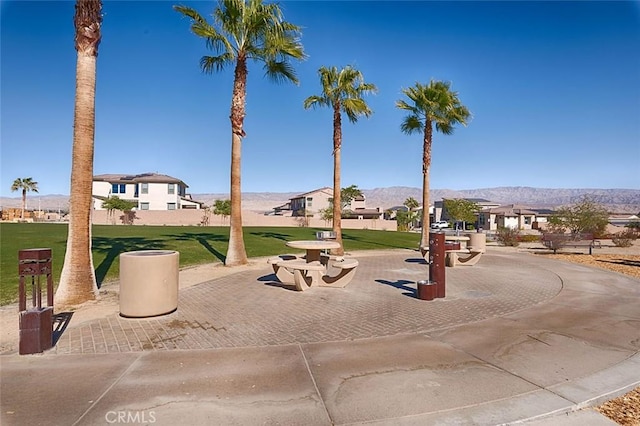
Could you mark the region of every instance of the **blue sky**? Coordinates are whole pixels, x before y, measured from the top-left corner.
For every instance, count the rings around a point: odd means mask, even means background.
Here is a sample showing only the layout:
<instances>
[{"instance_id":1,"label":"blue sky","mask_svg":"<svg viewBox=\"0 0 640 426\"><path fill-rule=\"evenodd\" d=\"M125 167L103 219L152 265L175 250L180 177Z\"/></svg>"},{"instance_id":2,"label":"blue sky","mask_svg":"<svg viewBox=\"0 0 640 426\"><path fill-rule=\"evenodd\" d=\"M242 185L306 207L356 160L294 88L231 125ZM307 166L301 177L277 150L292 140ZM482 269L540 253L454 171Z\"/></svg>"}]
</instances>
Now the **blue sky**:
<instances>
[{"instance_id":1,"label":"blue sky","mask_svg":"<svg viewBox=\"0 0 640 426\"><path fill-rule=\"evenodd\" d=\"M474 116L467 127L458 127L452 136L435 134L431 178L432 189L465 189L511 186L562 188L640 188L640 2L478 2L280 1L286 20L303 27L302 40L309 59L295 65L301 85L275 84L264 78L261 65L250 63L242 160L242 189L246 192L301 192L332 185L332 119L330 109L303 110L303 99L321 91L317 70L321 66L354 66L362 72L366 81L378 85L379 93L366 99L375 114L352 124L343 119L342 186L356 185L361 189L394 186L421 187L422 136L402 134L399 127L404 113L394 106L404 88L433 79L449 81ZM229 191L230 135L229 114L233 69L207 76L199 70L199 58L208 53L202 40L189 33L189 22L171 8L175 4L187 4L208 15L215 2L121 1L104 1L103 35L97 63L95 174L159 172L183 179L192 193L225 193ZM0 196L18 196L9 189L15 177L30 177L39 182L40 194L69 194L76 56L74 48L73 1L1 1L0 6L1 26L1 149Z\"/></svg>"}]
</instances>

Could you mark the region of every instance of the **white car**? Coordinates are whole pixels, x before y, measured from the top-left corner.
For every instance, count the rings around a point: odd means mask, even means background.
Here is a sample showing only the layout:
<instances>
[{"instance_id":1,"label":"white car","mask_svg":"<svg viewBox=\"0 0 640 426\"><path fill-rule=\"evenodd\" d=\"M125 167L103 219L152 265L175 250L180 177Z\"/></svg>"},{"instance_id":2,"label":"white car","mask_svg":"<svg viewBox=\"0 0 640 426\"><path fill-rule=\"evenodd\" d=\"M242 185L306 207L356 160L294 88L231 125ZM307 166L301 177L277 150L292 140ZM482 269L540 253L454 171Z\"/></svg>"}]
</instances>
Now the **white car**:
<instances>
[{"instance_id":1,"label":"white car","mask_svg":"<svg viewBox=\"0 0 640 426\"><path fill-rule=\"evenodd\" d=\"M431 226L432 229L440 229L449 228L450 226L448 222L446 221L437 221L431 224Z\"/></svg>"}]
</instances>

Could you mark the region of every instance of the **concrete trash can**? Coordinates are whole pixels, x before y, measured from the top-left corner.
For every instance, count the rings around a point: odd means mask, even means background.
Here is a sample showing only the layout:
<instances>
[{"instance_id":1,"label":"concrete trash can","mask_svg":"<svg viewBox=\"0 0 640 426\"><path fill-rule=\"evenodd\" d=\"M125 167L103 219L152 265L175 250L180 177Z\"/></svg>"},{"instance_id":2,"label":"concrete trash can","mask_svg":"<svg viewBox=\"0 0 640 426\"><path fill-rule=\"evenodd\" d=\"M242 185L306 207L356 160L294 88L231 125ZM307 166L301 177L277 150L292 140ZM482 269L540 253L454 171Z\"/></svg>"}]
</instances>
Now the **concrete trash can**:
<instances>
[{"instance_id":1,"label":"concrete trash can","mask_svg":"<svg viewBox=\"0 0 640 426\"><path fill-rule=\"evenodd\" d=\"M486 234L478 232L466 233L466 236L470 238L467 242L467 247L476 250L480 250L482 253L486 253Z\"/></svg>"},{"instance_id":2,"label":"concrete trash can","mask_svg":"<svg viewBox=\"0 0 640 426\"><path fill-rule=\"evenodd\" d=\"M142 250L122 253L119 257L120 263L120 292L119 297L120 313L121 317L138 318L158 316L172 313L177 309L178 301L179 277L179 252L166 250Z\"/></svg>"}]
</instances>

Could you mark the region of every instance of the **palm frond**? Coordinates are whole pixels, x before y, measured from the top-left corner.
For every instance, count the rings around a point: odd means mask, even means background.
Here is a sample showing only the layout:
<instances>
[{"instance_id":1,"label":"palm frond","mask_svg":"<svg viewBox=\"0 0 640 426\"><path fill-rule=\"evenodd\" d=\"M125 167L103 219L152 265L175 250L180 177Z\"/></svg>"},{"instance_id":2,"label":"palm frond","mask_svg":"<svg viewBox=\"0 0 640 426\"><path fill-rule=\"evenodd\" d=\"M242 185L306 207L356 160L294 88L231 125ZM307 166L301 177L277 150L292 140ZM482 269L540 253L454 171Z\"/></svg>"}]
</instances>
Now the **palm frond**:
<instances>
[{"instance_id":1,"label":"palm frond","mask_svg":"<svg viewBox=\"0 0 640 426\"><path fill-rule=\"evenodd\" d=\"M407 115L403 120L400 127L402 132L406 134L411 134L421 132L424 130L424 124L422 120L418 116L414 115Z\"/></svg>"}]
</instances>

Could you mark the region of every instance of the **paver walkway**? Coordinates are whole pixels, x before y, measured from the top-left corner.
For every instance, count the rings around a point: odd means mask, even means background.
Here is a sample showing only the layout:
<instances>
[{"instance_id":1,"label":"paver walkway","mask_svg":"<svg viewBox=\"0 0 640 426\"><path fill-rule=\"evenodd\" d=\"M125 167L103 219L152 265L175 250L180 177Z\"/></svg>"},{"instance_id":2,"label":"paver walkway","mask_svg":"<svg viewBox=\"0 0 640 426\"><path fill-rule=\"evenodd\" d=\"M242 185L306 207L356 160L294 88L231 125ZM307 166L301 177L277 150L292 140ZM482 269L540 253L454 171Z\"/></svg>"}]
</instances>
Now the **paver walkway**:
<instances>
[{"instance_id":1,"label":"paver walkway","mask_svg":"<svg viewBox=\"0 0 640 426\"><path fill-rule=\"evenodd\" d=\"M428 268L417 252L405 251L357 257L361 263L351 284L343 289L317 287L299 293L276 282L268 264L181 289L178 310L170 315L147 319L124 319L113 313L75 325L73 318L55 348L41 355L23 356L8 352L0 357L1 424L103 425L112 423L218 425L491 425L527 422L538 425L604 425L612 422L586 408L640 385L640 281L623 275L516 252L490 249L475 267L446 268L447 298L427 302L415 298L415 282L426 277Z\"/></svg>"}]
</instances>

